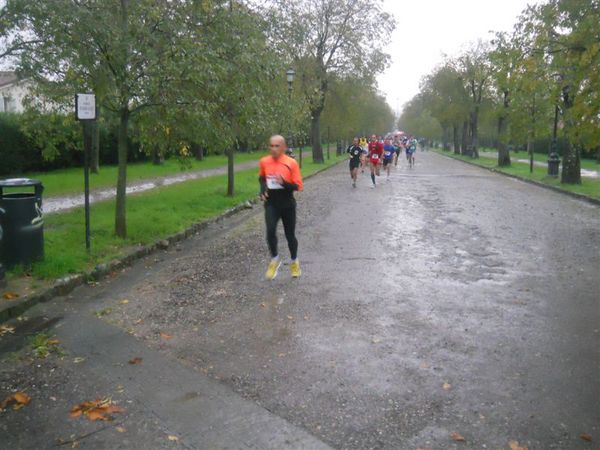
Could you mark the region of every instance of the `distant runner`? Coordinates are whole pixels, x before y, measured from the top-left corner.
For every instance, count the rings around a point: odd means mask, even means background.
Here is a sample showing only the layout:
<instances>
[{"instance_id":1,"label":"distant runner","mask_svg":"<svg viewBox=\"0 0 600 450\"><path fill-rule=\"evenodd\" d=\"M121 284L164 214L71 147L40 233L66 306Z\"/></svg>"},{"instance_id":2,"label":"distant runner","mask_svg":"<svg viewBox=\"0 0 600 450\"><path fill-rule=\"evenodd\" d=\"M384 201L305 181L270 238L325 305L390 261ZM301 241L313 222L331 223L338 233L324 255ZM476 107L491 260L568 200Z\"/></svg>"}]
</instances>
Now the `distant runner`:
<instances>
[{"instance_id":1,"label":"distant runner","mask_svg":"<svg viewBox=\"0 0 600 450\"><path fill-rule=\"evenodd\" d=\"M406 154L408 162L410 167L413 167L415 163L415 154L417 150L417 140L413 137L411 137L408 141L406 145Z\"/></svg>"},{"instance_id":2,"label":"distant runner","mask_svg":"<svg viewBox=\"0 0 600 450\"><path fill-rule=\"evenodd\" d=\"M359 144L362 150L362 154L360 158L360 161L361 173L364 173L364 168L366 164L366 161L368 153L368 142L366 137L362 137Z\"/></svg>"},{"instance_id":3,"label":"distant runner","mask_svg":"<svg viewBox=\"0 0 600 450\"><path fill-rule=\"evenodd\" d=\"M368 146L368 155L371 168L371 172L372 188L376 187L376 176L380 176L380 165L381 159L383 155L383 145L378 139L376 135L372 135L371 140Z\"/></svg>"},{"instance_id":4,"label":"distant runner","mask_svg":"<svg viewBox=\"0 0 600 450\"><path fill-rule=\"evenodd\" d=\"M348 146L347 152L349 155L349 165L350 173L352 180L352 187L355 188L357 180L358 173L358 169L361 164L361 160L363 153L363 151L359 144L359 139L354 137L352 145Z\"/></svg>"},{"instance_id":5,"label":"distant runner","mask_svg":"<svg viewBox=\"0 0 600 450\"><path fill-rule=\"evenodd\" d=\"M393 161L395 153L395 149L390 140L386 139L384 142L383 151L383 167L387 174L386 179L388 182L390 175L390 171Z\"/></svg>"},{"instance_id":6,"label":"distant runner","mask_svg":"<svg viewBox=\"0 0 600 450\"><path fill-rule=\"evenodd\" d=\"M285 154L287 148L285 140L282 136L276 135L270 138L269 146L270 154L260 159L259 166L260 195L265 207L265 217L268 247L272 258L266 273L266 278L272 280L277 276L281 263L278 253L277 230L277 225L280 219L283 223L285 235L291 256L291 277L298 278L301 274L300 264L297 258L298 242L295 235L296 217L296 201L294 197L294 191L300 191L304 188L299 167L296 161Z\"/></svg>"}]
</instances>

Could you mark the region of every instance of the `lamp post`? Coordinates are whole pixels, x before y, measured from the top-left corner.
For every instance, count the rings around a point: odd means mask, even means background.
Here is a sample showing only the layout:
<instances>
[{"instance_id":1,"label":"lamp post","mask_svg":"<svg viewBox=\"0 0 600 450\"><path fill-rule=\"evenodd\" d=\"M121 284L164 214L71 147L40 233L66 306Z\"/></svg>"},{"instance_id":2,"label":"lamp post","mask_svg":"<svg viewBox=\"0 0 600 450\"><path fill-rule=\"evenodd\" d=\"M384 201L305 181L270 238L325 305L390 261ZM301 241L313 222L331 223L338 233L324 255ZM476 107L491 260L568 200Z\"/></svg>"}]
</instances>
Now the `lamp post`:
<instances>
[{"instance_id":1,"label":"lamp post","mask_svg":"<svg viewBox=\"0 0 600 450\"><path fill-rule=\"evenodd\" d=\"M291 106L291 100L293 88L293 84L295 77L295 73L294 69L290 68L286 72L286 77L288 85L288 102ZM291 130L291 122L292 114L290 114L290 121L289 125L290 127L288 135L289 143L291 149L293 149L293 136ZM299 165L302 169L302 148L299 148Z\"/></svg>"}]
</instances>

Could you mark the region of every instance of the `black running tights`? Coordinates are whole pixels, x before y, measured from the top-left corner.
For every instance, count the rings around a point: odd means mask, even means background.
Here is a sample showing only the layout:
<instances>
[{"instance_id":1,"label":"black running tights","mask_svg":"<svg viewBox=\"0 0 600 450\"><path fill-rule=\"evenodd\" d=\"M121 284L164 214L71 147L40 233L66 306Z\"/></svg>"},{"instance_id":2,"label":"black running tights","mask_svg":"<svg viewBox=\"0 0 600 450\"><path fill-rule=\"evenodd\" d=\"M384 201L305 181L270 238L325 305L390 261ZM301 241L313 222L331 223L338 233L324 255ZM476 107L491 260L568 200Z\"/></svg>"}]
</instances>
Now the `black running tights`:
<instances>
[{"instance_id":1,"label":"black running tights","mask_svg":"<svg viewBox=\"0 0 600 450\"><path fill-rule=\"evenodd\" d=\"M276 257L278 253L277 226L280 219L282 220L285 234L292 260L296 260L297 256L298 242L295 235L296 217L296 210L295 206L282 208L272 205L267 202L265 205L265 217L267 233L267 243L272 257Z\"/></svg>"}]
</instances>

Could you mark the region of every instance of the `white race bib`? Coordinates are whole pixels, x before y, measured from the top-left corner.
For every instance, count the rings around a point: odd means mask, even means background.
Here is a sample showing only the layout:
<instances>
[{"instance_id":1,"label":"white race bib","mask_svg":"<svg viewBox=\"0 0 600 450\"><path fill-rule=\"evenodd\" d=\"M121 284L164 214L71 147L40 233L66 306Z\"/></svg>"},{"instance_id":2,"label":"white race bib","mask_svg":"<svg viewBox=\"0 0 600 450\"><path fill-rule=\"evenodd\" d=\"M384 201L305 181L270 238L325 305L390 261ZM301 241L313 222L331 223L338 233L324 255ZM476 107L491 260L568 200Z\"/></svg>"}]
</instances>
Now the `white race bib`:
<instances>
[{"instance_id":1,"label":"white race bib","mask_svg":"<svg viewBox=\"0 0 600 450\"><path fill-rule=\"evenodd\" d=\"M379 159L379 155L377 154L372 154L371 158L376 160Z\"/></svg>"},{"instance_id":2,"label":"white race bib","mask_svg":"<svg viewBox=\"0 0 600 450\"><path fill-rule=\"evenodd\" d=\"M277 181L278 176L272 175L267 175L266 180L268 189L272 190L283 189L284 187L282 184Z\"/></svg>"}]
</instances>

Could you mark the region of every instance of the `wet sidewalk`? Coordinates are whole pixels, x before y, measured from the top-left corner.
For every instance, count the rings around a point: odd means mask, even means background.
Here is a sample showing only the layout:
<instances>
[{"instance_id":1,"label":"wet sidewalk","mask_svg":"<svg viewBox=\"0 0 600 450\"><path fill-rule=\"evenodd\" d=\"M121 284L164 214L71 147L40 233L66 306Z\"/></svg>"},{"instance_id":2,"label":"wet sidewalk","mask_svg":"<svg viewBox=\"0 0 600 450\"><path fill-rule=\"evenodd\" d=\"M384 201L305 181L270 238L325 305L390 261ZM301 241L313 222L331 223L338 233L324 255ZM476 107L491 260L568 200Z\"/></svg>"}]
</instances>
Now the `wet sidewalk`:
<instances>
[{"instance_id":1,"label":"wet sidewalk","mask_svg":"<svg viewBox=\"0 0 600 450\"><path fill-rule=\"evenodd\" d=\"M192 180L226 174L228 169L225 165L221 167L180 173L157 178L148 179L139 181L127 186L127 194L131 194L148 191L163 186L167 186ZM75 208L80 207L84 205L84 197L83 192L81 194L57 197L44 199L44 214L61 212ZM116 187L93 190L90 194L90 202L91 204L116 197ZM251 161L235 165L235 171L238 172L244 170L253 168L258 166L258 161Z\"/></svg>"}]
</instances>

